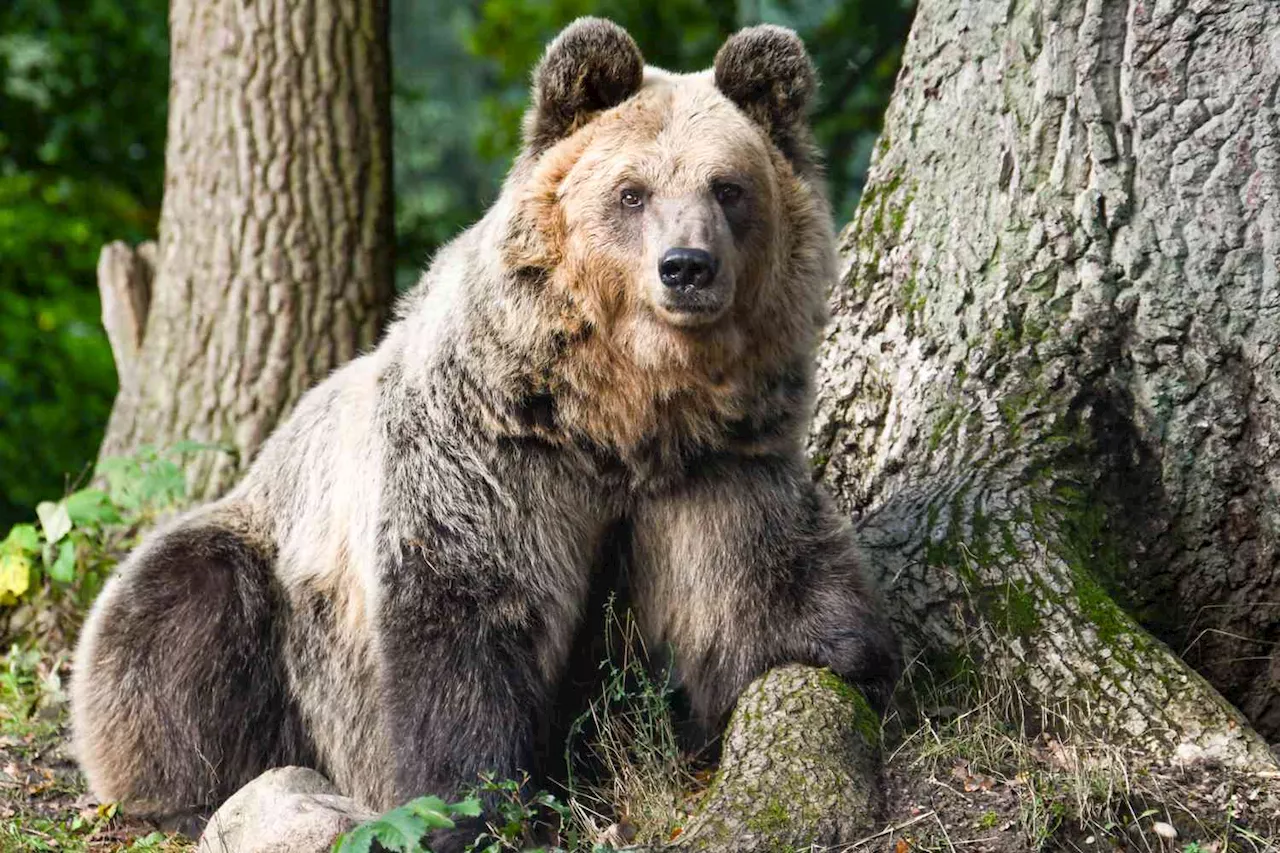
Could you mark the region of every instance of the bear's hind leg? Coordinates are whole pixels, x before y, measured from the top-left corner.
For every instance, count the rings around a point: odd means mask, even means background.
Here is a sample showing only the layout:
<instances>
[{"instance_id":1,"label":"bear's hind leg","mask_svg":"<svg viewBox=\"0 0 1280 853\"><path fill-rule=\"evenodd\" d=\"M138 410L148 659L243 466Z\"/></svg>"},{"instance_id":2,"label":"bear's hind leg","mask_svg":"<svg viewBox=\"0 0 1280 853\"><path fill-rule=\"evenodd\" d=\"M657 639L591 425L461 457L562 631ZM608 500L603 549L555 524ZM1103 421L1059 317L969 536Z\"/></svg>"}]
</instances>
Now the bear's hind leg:
<instances>
[{"instance_id":1,"label":"bear's hind leg","mask_svg":"<svg viewBox=\"0 0 1280 853\"><path fill-rule=\"evenodd\" d=\"M104 589L87 622L77 651L71 689L74 746L93 792L104 801L120 801L134 813L175 820L207 812L263 770L282 763L310 764L310 757L294 707L285 686L278 641L281 599L272 577L270 556L224 522L238 516L224 509L215 515L207 510L152 538L134 552Z\"/></svg>"}]
</instances>

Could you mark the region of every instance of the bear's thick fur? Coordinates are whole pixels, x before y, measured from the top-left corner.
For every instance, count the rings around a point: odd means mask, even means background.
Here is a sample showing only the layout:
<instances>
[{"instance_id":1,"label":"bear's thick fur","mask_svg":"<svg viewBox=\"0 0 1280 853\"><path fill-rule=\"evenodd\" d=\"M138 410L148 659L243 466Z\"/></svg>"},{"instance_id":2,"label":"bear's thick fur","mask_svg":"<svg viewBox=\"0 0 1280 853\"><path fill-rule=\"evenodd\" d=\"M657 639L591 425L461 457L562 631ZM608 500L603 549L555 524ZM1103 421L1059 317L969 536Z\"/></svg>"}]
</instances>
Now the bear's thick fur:
<instances>
[{"instance_id":1,"label":"bear's thick fur","mask_svg":"<svg viewBox=\"0 0 1280 853\"><path fill-rule=\"evenodd\" d=\"M591 588L624 568L628 593L649 644L670 644L693 715L706 726L719 725L745 684L786 661L828 666L881 698L897 671L896 643L854 556L850 532L812 483L802 448L811 402L812 368L834 270L833 231L804 114L816 84L811 62L794 33L769 25L741 31L722 46L713 71L681 76L646 67L632 38L610 22L583 18L553 41L539 67L521 153L497 202L481 221L440 252L377 349L347 365L305 396L232 493L157 530L120 568L91 612L78 650L72 696L75 747L95 795L156 815L206 811L271 765L315 766L356 799L380 809L427 792L450 796L488 770L507 777L535 767Z\"/></svg>"}]
</instances>

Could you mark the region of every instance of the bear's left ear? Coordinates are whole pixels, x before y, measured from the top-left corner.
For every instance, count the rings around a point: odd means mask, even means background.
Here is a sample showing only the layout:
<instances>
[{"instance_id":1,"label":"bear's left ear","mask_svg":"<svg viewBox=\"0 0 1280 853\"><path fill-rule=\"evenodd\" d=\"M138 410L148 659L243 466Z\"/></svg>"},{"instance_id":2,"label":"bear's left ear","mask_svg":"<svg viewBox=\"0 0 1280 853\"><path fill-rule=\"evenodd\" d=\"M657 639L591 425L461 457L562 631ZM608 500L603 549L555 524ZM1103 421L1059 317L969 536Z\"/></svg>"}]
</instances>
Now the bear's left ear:
<instances>
[{"instance_id":1,"label":"bear's left ear","mask_svg":"<svg viewBox=\"0 0 1280 853\"><path fill-rule=\"evenodd\" d=\"M525 119L524 132L526 150L535 153L545 149L570 133L592 114L618 105L639 90L643 81L644 61L638 46L623 28L608 20L585 17L577 20L564 29L550 45L534 73L533 105Z\"/></svg>"},{"instance_id":2,"label":"bear's left ear","mask_svg":"<svg viewBox=\"0 0 1280 853\"><path fill-rule=\"evenodd\" d=\"M729 38L717 53L714 64L714 82L720 91L766 130L785 155L794 160L807 157L807 111L817 87L816 70L799 36L793 31L784 27L766 24L743 29Z\"/></svg>"}]
</instances>

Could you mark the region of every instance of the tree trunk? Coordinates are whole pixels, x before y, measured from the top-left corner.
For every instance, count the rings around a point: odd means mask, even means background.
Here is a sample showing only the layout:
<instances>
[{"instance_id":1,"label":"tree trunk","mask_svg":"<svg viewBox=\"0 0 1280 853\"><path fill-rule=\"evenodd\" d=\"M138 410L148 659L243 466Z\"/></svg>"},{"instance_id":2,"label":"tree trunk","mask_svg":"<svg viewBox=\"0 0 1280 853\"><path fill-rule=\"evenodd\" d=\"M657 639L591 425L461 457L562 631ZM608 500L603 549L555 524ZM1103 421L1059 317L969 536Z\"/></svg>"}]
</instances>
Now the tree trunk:
<instances>
[{"instance_id":1,"label":"tree trunk","mask_svg":"<svg viewBox=\"0 0 1280 853\"><path fill-rule=\"evenodd\" d=\"M212 496L227 486L294 402L311 384L376 340L392 294L390 100L387 0L173 0L170 17L172 70L164 200L153 277L137 270L146 257L104 256L100 285L117 328L111 334L121 385L101 450L103 456L128 454L142 445L162 447L182 439L229 443L238 453L207 455L190 473L193 497ZM128 282L150 281L150 300L138 299ZM146 316L120 320L120 308L140 305Z\"/></svg>"},{"instance_id":2,"label":"tree trunk","mask_svg":"<svg viewBox=\"0 0 1280 853\"><path fill-rule=\"evenodd\" d=\"M869 834L879 823L884 804L878 781L880 722L864 698L830 672L794 665L773 670L750 685L739 700L725 738L720 768L698 811L674 843L661 848L696 853L769 853L780 850L806 850L851 842Z\"/></svg>"},{"instance_id":3,"label":"tree trunk","mask_svg":"<svg viewBox=\"0 0 1280 853\"><path fill-rule=\"evenodd\" d=\"M1211 757L1242 768L1275 768L1266 745L1216 687L1271 736L1280 736L1280 550L1280 114L1280 5L1249 0L1020 0L922 0L859 212L843 236L844 276L833 297L834 319L822 357L811 450L823 479L858 523L902 632L944 674L972 661L1017 683L1025 698L1087 726L1143 764Z\"/></svg>"}]
</instances>

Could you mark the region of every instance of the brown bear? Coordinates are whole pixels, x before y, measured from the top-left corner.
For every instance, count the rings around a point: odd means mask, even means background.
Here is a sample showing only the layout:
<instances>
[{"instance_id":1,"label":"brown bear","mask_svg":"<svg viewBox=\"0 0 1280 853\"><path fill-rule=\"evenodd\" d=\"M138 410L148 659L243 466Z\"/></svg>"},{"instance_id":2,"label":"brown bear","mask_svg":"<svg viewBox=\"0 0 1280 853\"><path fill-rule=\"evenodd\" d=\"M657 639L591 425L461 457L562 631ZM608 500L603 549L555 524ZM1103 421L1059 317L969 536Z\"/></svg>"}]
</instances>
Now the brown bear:
<instances>
[{"instance_id":1,"label":"brown bear","mask_svg":"<svg viewBox=\"0 0 1280 853\"><path fill-rule=\"evenodd\" d=\"M72 700L75 748L95 795L158 816L205 812L271 765L312 765L368 806L388 807L425 792L453 796L488 770L507 777L535 769L592 586L621 572L648 642L669 645L694 718L713 728L721 723L745 684L771 667L792 661L827 666L882 699L897 670L896 644L854 554L850 531L813 484L802 447L811 405L812 370L834 271L833 227L805 116L817 80L796 34L773 25L745 29L725 42L711 71L684 76L646 67L634 40L614 23L583 18L550 44L537 72L521 153L488 215L440 252L377 349L346 366L306 395L232 492L155 532L120 566L88 618L76 658ZM458 849L457 838L436 840L439 849Z\"/></svg>"}]
</instances>

